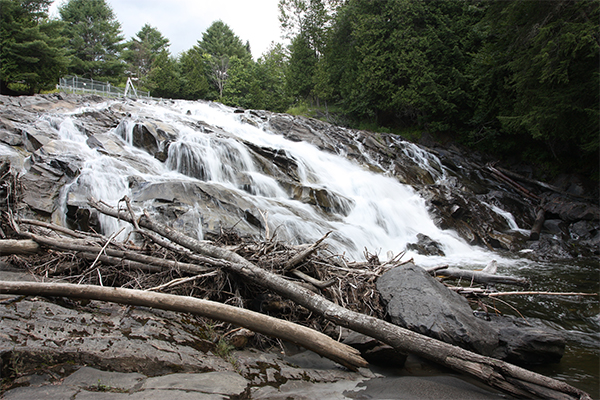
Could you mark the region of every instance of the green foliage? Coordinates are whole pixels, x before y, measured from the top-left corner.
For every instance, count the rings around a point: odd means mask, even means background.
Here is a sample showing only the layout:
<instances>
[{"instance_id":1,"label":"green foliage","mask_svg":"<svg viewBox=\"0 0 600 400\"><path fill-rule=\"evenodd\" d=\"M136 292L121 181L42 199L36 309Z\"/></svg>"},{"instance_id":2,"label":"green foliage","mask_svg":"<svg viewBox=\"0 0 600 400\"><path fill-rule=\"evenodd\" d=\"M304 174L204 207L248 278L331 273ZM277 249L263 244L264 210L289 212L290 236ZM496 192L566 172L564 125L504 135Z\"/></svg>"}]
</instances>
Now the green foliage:
<instances>
[{"instance_id":1,"label":"green foliage","mask_svg":"<svg viewBox=\"0 0 600 400\"><path fill-rule=\"evenodd\" d=\"M310 48L320 55L326 46L328 31L338 9L344 2L340 0L280 0L278 4L279 12L279 18L281 25L286 37L292 40L298 36L302 36Z\"/></svg>"},{"instance_id":2,"label":"green foliage","mask_svg":"<svg viewBox=\"0 0 600 400\"><path fill-rule=\"evenodd\" d=\"M347 3L336 21L325 56L325 71L329 71L328 82L333 88L332 93L344 106L348 113L360 119L370 119L380 125L409 125L417 123L435 130L447 130L460 124L472 103L467 93L468 83L465 71L469 60L468 53L471 49L468 27L479 11L478 7L469 7L468 3L443 0L425 2L382 0L374 3L364 0L355 0Z\"/></svg>"},{"instance_id":3,"label":"green foliage","mask_svg":"<svg viewBox=\"0 0 600 400\"><path fill-rule=\"evenodd\" d=\"M479 25L480 30L486 34L485 43L474 62L475 87L479 103L473 119L478 131L487 133L474 137L489 147L501 145L505 153L517 151L530 161L563 169L597 171L599 144L599 75L600 31L598 27L599 13L599 1L562 1L553 2L535 1L494 2Z\"/></svg>"},{"instance_id":4,"label":"green foliage","mask_svg":"<svg viewBox=\"0 0 600 400\"><path fill-rule=\"evenodd\" d=\"M280 7L284 28L295 27L297 34L292 40L290 64L287 75L290 91L296 98L325 100L330 104L338 104L354 126L388 127L395 132L439 132L515 159L519 158L565 170L597 170L599 145L599 57L598 0L523 1L515 0L501 2L437 0L426 1L392 0L349 0L336 10L332 24L318 31L325 42L316 49L309 14L317 15L322 8L320 3L311 11L312 0L281 0Z\"/></svg>"},{"instance_id":5,"label":"green foliage","mask_svg":"<svg viewBox=\"0 0 600 400\"><path fill-rule=\"evenodd\" d=\"M247 48L242 42L240 38L236 36L229 26L220 20L219 20L212 23L210 27L202 34L202 40L198 42L198 47L201 52L208 54L218 59L225 57L229 58L235 56L241 59L251 55L250 54Z\"/></svg>"},{"instance_id":6,"label":"green foliage","mask_svg":"<svg viewBox=\"0 0 600 400\"><path fill-rule=\"evenodd\" d=\"M125 49L122 53L122 59L128 63L128 68L127 75L138 78L141 87L146 87L146 78L151 68L155 58L164 51L168 52L169 42L157 29L146 23L139 32L130 41L125 44Z\"/></svg>"},{"instance_id":7,"label":"green foliage","mask_svg":"<svg viewBox=\"0 0 600 400\"><path fill-rule=\"evenodd\" d=\"M146 84L150 92L153 97L176 98L182 97L182 86L183 84L179 68L177 61L172 58L166 50L162 50L155 58L152 64L150 72L149 72L146 80Z\"/></svg>"},{"instance_id":8,"label":"green foliage","mask_svg":"<svg viewBox=\"0 0 600 400\"><path fill-rule=\"evenodd\" d=\"M285 74L287 66L287 53L281 44L274 45L261 57L255 62L248 58L240 59L236 57L231 57L228 72L228 78L224 88L223 102L228 105L250 109L266 109L282 113L290 102L290 98L287 91Z\"/></svg>"},{"instance_id":9,"label":"green foliage","mask_svg":"<svg viewBox=\"0 0 600 400\"><path fill-rule=\"evenodd\" d=\"M120 58L120 53L123 48L123 36L121 35L120 24L116 19L112 9L104 0L70 0L59 8L59 12L62 19L66 24L65 33L69 40L68 47L73 56L70 68L70 73L89 78L107 80L116 83L123 80L124 64Z\"/></svg>"},{"instance_id":10,"label":"green foliage","mask_svg":"<svg viewBox=\"0 0 600 400\"><path fill-rule=\"evenodd\" d=\"M60 77L65 74L68 61L64 47L65 41L61 34L63 26L60 21L47 20L47 12L51 0L0 0L0 87L3 93L11 93L10 87L20 87L30 94L49 89L55 85Z\"/></svg>"},{"instance_id":11,"label":"green foliage","mask_svg":"<svg viewBox=\"0 0 600 400\"><path fill-rule=\"evenodd\" d=\"M289 57L287 52L281 44L272 44L268 51L259 58L255 67L255 78L257 82L252 108L259 109L265 109L277 112L283 112L291 102L286 80L286 71Z\"/></svg>"},{"instance_id":12,"label":"green foliage","mask_svg":"<svg viewBox=\"0 0 600 400\"><path fill-rule=\"evenodd\" d=\"M258 88L255 78L255 65L251 58L240 58L234 56L229 59L227 74L227 78L224 83L222 103L232 106L247 108L251 108L254 102L253 98Z\"/></svg>"},{"instance_id":13,"label":"green foliage","mask_svg":"<svg viewBox=\"0 0 600 400\"><path fill-rule=\"evenodd\" d=\"M303 35L298 35L292 41L290 48L290 59L288 69L286 74L287 80L287 84L291 94L298 99L305 99L313 94L314 84L313 78L316 71L318 60L317 53L310 45L308 38Z\"/></svg>"},{"instance_id":14,"label":"green foliage","mask_svg":"<svg viewBox=\"0 0 600 400\"><path fill-rule=\"evenodd\" d=\"M179 65L181 73L181 91L180 96L184 99L194 100L202 98L210 98L209 93L209 84L207 78L207 70L205 58L196 46L180 55L179 61Z\"/></svg>"},{"instance_id":15,"label":"green foliage","mask_svg":"<svg viewBox=\"0 0 600 400\"><path fill-rule=\"evenodd\" d=\"M236 57L241 60L252 57L249 50L249 45L244 45L240 39L233 32L228 25L219 20L214 22L203 35L202 40L198 42L196 52L203 55L205 68L207 66L208 79L213 85L218 92L219 99L223 99L223 93L228 76L229 63L232 57Z\"/></svg>"}]
</instances>

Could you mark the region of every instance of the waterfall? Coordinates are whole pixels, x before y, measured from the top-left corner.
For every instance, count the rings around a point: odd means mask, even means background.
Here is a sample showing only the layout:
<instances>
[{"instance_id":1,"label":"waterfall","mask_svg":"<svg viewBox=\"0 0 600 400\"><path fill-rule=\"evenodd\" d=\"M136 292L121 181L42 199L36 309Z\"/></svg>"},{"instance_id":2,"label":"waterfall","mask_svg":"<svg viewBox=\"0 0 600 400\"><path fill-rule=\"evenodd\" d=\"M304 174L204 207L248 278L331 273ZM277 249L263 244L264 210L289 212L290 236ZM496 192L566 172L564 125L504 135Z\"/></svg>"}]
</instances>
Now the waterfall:
<instances>
[{"instance_id":1,"label":"waterfall","mask_svg":"<svg viewBox=\"0 0 600 400\"><path fill-rule=\"evenodd\" d=\"M116 128L96 137L103 143L103 149L91 149L86 142L87 136L79 131L69 115L63 116L63 121L55 124L61 138L79 146L78 157L84 156L79 176L64 189L63 202L83 203L89 195L114 205L126 195L132 197L131 180L143 182L139 187L146 188L152 184L178 184L180 188L193 187L222 194L223 198L213 206L198 205L195 212L200 222L210 219L207 213L234 198L281 239L295 244L312 242L333 230L328 242L330 251L355 259L362 259L365 251L385 259L389 253L397 254L404 250L406 245L417 241L417 233L425 234L441 244L446 256L427 257L409 251L405 256L424 266L445 264L484 266L493 257L486 250L468 245L455 232L438 229L428 213L425 201L410 187L385 174L373 172L339 155L324 151L308 143L291 141L271 131L263 119L253 117L248 113L240 114L225 106L202 102L177 101L163 104L135 102L129 115ZM178 136L169 142L167 160L163 163L144 151L133 146L133 125L149 118L170 126ZM412 158L430 172L436 181L444 181L444 169L436 157L413 145L407 144L402 147L405 156ZM120 227L114 219L103 219L105 234L110 234ZM260 157L261 152L269 155L275 161L267 163ZM144 207L151 207L152 199L144 198ZM111 102L97 106L111 108ZM199 224L198 237L203 235Z\"/></svg>"}]
</instances>

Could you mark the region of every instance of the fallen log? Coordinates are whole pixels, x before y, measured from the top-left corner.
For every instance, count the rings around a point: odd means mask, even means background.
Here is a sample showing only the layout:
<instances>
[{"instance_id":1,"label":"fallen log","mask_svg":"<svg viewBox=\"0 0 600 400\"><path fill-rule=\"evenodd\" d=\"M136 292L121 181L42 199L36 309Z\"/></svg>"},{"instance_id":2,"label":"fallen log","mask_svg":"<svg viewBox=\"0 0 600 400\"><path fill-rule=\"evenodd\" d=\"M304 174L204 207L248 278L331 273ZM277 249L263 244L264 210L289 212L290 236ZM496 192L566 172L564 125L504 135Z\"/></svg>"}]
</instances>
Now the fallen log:
<instances>
[{"instance_id":1,"label":"fallen log","mask_svg":"<svg viewBox=\"0 0 600 400\"><path fill-rule=\"evenodd\" d=\"M325 235L303 251L300 252L290 259L285 265L285 270L290 270L298 265L302 262L313 253L317 250L320 245L331 233L329 230Z\"/></svg>"},{"instance_id":2,"label":"fallen log","mask_svg":"<svg viewBox=\"0 0 600 400\"><path fill-rule=\"evenodd\" d=\"M492 172L492 174L498 178L524 194L526 196L532 199L539 201L540 197L534 194L505 175L494 167L489 164L487 166L488 170Z\"/></svg>"},{"instance_id":3,"label":"fallen log","mask_svg":"<svg viewBox=\"0 0 600 400\"><path fill-rule=\"evenodd\" d=\"M157 271L167 269L172 269L195 274L202 273L214 270L214 268L199 265L168 260L145 255L132 251L115 250L107 248L103 250L104 255L100 256L100 260L109 264L116 265L123 264L133 268L151 271ZM60 250L75 251L84 258L94 260L97 255L102 251L101 247L82 244L74 240L50 238L26 232L21 232L21 235L29 238L33 241L47 247Z\"/></svg>"},{"instance_id":4,"label":"fallen log","mask_svg":"<svg viewBox=\"0 0 600 400\"><path fill-rule=\"evenodd\" d=\"M565 196L577 198L587 200L594 200L590 197L579 195L573 193L569 193L553 185L526 177L522 175L513 172L509 170L498 167L496 169L511 178L525 182L536 185L541 187L555 192Z\"/></svg>"},{"instance_id":5,"label":"fallen log","mask_svg":"<svg viewBox=\"0 0 600 400\"><path fill-rule=\"evenodd\" d=\"M536 218L532 227L530 234L529 240L538 240L545 221L545 210L541 207L536 214Z\"/></svg>"},{"instance_id":6,"label":"fallen log","mask_svg":"<svg viewBox=\"0 0 600 400\"><path fill-rule=\"evenodd\" d=\"M445 268L429 272L436 277L443 277L457 279L464 279L473 282L491 285L492 284L506 284L526 287L530 284L527 279L507 276L496 275L490 274L480 271L464 270L456 268Z\"/></svg>"},{"instance_id":7,"label":"fallen log","mask_svg":"<svg viewBox=\"0 0 600 400\"><path fill-rule=\"evenodd\" d=\"M40 251L40 246L35 241L31 240L21 240L5 239L0 241L0 255L9 255L13 254L24 255L34 254Z\"/></svg>"},{"instance_id":8,"label":"fallen log","mask_svg":"<svg viewBox=\"0 0 600 400\"><path fill-rule=\"evenodd\" d=\"M480 355L472 352L411 331L377 318L349 310L334 303L321 296L291 282L278 275L262 269L237 254L207 243L198 241L167 226L156 222L146 216L139 219L139 225L151 230L193 251L227 261L223 266L227 270L238 274L297 303L339 325L369 336L389 345L402 352L414 354L473 377L491 386L516 396L530 398L540 397L550 399L592 399L587 393L563 382L538 374L500 360ZM128 213L117 210L93 199L88 199L89 204L101 213L132 222Z\"/></svg>"},{"instance_id":9,"label":"fallen log","mask_svg":"<svg viewBox=\"0 0 600 400\"><path fill-rule=\"evenodd\" d=\"M360 355L359 351L347 345L336 341L328 336L309 328L252 311L216 302L185 296L181 296L130 289L60 283L16 282L0 281L0 293L5 294L49 296L54 296L89 299L162 309L171 311L191 313L213 319L228 322L267 335L285 340L306 348L332 360L352 370L369 365Z\"/></svg>"},{"instance_id":10,"label":"fallen log","mask_svg":"<svg viewBox=\"0 0 600 400\"><path fill-rule=\"evenodd\" d=\"M465 295L469 295L487 297L496 297L518 295L538 295L561 296L597 296L600 294L596 293L570 292L561 292L539 291L523 291L501 292L490 291L486 289L471 287L452 286L448 286L447 288L460 294Z\"/></svg>"},{"instance_id":11,"label":"fallen log","mask_svg":"<svg viewBox=\"0 0 600 400\"><path fill-rule=\"evenodd\" d=\"M21 224L33 225L42 227L69 235L69 236L82 239L93 237L98 238L102 237L101 235L93 233L87 233L75 231L58 225L37 220L28 219L20 218L16 221Z\"/></svg>"}]
</instances>

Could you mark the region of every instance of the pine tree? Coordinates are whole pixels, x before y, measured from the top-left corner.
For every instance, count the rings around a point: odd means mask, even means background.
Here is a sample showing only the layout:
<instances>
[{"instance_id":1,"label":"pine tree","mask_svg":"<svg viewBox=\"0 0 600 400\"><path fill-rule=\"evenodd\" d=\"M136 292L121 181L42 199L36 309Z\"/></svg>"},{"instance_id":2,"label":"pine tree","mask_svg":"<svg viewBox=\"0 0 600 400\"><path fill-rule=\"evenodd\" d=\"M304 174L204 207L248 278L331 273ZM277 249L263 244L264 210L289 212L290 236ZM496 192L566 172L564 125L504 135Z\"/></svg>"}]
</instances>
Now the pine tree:
<instances>
[{"instance_id":1,"label":"pine tree","mask_svg":"<svg viewBox=\"0 0 600 400\"><path fill-rule=\"evenodd\" d=\"M66 35L69 39L68 47L72 54L72 62L69 69L71 73L88 78L107 80L117 83L123 80L125 66L120 57L124 39L121 32L120 24L117 20L111 7L103 0L70 0L58 9L62 20L66 22Z\"/></svg>"},{"instance_id":2,"label":"pine tree","mask_svg":"<svg viewBox=\"0 0 600 400\"><path fill-rule=\"evenodd\" d=\"M127 74L140 80L141 86L146 86L146 78L156 57L160 56L165 50L168 54L169 41L155 28L146 23L140 31L125 44L125 49L122 54L123 59L128 63L128 69Z\"/></svg>"},{"instance_id":3,"label":"pine tree","mask_svg":"<svg viewBox=\"0 0 600 400\"><path fill-rule=\"evenodd\" d=\"M64 49L65 39L61 36L62 28L61 22L49 20L46 13L52 0L0 0L0 91L4 94L14 94L24 90L31 95L43 89L52 88L66 71L68 60Z\"/></svg>"},{"instance_id":4,"label":"pine tree","mask_svg":"<svg viewBox=\"0 0 600 400\"><path fill-rule=\"evenodd\" d=\"M198 42L197 47L199 53L207 55L206 59L208 68L208 75L215 88L218 89L219 99L222 99L224 87L228 77L229 62L231 57L236 57L240 59L252 58L249 49L249 45L245 46L240 39L233 32L228 25L219 20L214 22L203 35L202 40Z\"/></svg>"}]
</instances>

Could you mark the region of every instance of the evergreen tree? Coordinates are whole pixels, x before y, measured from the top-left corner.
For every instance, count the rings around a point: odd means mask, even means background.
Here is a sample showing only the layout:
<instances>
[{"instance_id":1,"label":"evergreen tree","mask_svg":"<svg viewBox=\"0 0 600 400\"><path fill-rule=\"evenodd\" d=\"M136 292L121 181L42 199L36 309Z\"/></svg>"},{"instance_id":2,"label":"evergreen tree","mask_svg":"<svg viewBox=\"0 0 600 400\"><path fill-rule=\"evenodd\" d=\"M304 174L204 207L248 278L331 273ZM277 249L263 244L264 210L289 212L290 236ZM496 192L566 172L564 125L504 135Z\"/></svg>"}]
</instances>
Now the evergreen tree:
<instances>
[{"instance_id":1,"label":"evergreen tree","mask_svg":"<svg viewBox=\"0 0 600 400\"><path fill-rule=\"evenodd\" d=\"M181 97L185 99L193 100L211 98L216 98L216 95L211 96L210 91L210 87L207 78L207 57L201 53L196 45L189 50L181 54L179 60L179 64L181 72Z\"/></svg>"},{"instance_id":2,"label":"evergreen tree","mask_svg":"<svg viewBox=\"0 0 600 400\"><path fill-rule=\"evenodd\" d=\"M202 40L198 42L197 46L200 53L208 55L205 59L207 61L208 73L210 80L218 91L219 99L223 98L223 91L228 77L229 61L234 56L240 59L251 58L248 44L245 46L240 39L233 32L228 25L219 20L214 22L203 35Z\"/></svg>"},{"instance_id":3,"label":"evergreen tree","mask_svg":"<svg viewBox=\"0 0 600 400\"><path fill-rule=\"evenodd\" d=\"M339 7L343 4L343 0L279 0L278 4L281 27L287 38L291 40L299 35L303 36L309 47L320 55L323 51L326 44L328 31Z\"/></svg>"},{"instance_id":4,"label":"evergreen tree","mask_svg":"<svg viewBox=\"0 0 600 400\"><path fill-rule=\"evenodd\" d=\"M167 50L164 49L154 57L151 67L146 80L148 89L149 89L153 97L176 98L182 98L182 81L179 66L176 60L172 58Z\"/></svg>"},{"instance_id":5,"label":"evergreen tree","mask_svg":"<svg viewBox=\"0 0 600 400\"><path fill-rule=\"evenodd\" d=\"M472 105L466 73L473 48L470 32L472 21L476 21L481 11L470 3L445 0L422 2L391 0L382 0L375 2L364 0L351 0L340 13L331 34L325 62L330 73L325 81L332 86L329 90L337 96L347 113L359 118L372 120L379 125L404 126L418 123L434 131L456 129L464 118L469 118Z\"/></svg>"},{"instance_id":6,"label":"evergreen tree","mask_svg":"<svg viewBox=\"0 0 600 400\"><path fill-rule=\"evenodd\" d=\"M65 39L61 36L62 24L58 21L52 21L47 18L47 10L52 0L0 0L0 92L4 94L16 94L22 87L27 93L32 94L44 89L52 88L66 71L68 59L64 50Z\"/></svg>"},{"instance_id":7,"label":"evergreen tree","mask_svg":"<svg viewBox=\"0 0 600 400\"><path fill-rule=\"evenodd\" d=\"M227 79L223 81L223 91L222 102L227 105L244 108L258 108L256 100L262 90L258 85L256 78L256 66L252 59L247 57L241 59L236 56L229 58L229 63L227 73Z\"/></svg>"},{"instance_id":8,"label":"evergreen tree","mask_svg":"<svg viewBox=\"0 0 600 400\"><path fill-rule=\"evenodd\" d=\"M258 87L255 91L255 96L253 108L270 110L276 112L284 112L290 105L292 100L287 87L286 76L286 72L289 60L289 55L285 48L280 44L272 44L270 48L257 61L255 69L255 79Z\"/></svg>"},{"instance_id":9,"label":"evergreen tree","mask_svg":"<svg viewBox=\"0 0 600 400\"><path fill-rule=\"evenodd\" d=\"M287 66L287 52L281 44L273 44L255 63L249 58L240 59L234 56L230 60L230 67L228 71L228 78L224 90L223 102L228 105L245 108L270 110L277 112L283 112L290 106L290 98L287 90L285 73Z\"/></svg>"},{"instance_id":10,"label":"evergreen tree","mask_svg":"<svg viewBox=\"0 0 600 400\"><path fill-rule=\"evenodd\" d=\"M117 20L112 9L104 0L70 0L58 9L62 20L66 22L66 34L69 39L69 48L73 56L70 68L71 73L88 78L107 80L117 83L122 80L125 66L120 58L120 54L123 47L123 37L121 33L120 24Z\"/></svg>"},{"instance_id":11,"label":"evergreen tree","mask_svg":"<svg viewBox=\"0 0 600 400\"><path fill-rule=\"evenodd\" d=\"M290 48L290 57L288 69L286 74L287 80L287 84L291 94L299 101L309 98L313 94L314 84L314 77L318 60L317 52L311 47L308 38L300 34L292 40Z\"/></svg>"},{"instance_id":12,"label":"evergreen tree","mask_svg":"<svg viewBox=\"0 0 600 400\"><path fill-rule=\"evenodd\" d=\"M545 164L549 169L581 169L598 173L599 127L599 74L600 58L599 1L564 0L552 1L500 1L491 5L484 20L479 25L479 29L486 34L484 47L477 55L474 65L475 85L480 102L473 120L477 127L474 139L511 155L521 155L539 165Z\"/></svg>"},{"instance_id":13,"label":"evergreen tree","mask_svg":"<svg viewBox=\"0 0 600 400\"><path fill-rule=\"evenodd\" d=\"M169 40L163 37L160 31L146 23L139 32L130 41L125 44L125 49L122 54L123 59L129 64L128 69L128 75L138 78L142 86L146 86L146 77L149 72L155 58L164 51L168 52Z\"/></svg>"}]
</instances>

